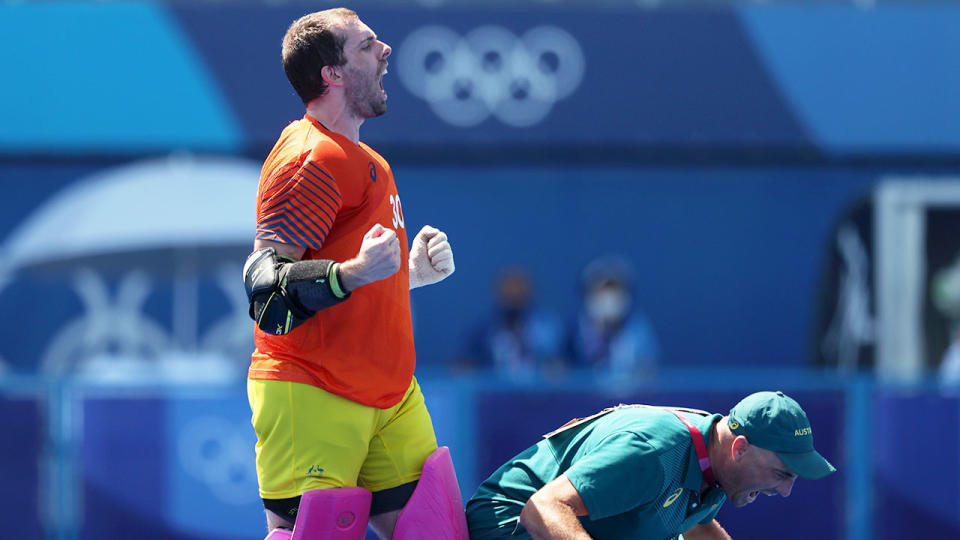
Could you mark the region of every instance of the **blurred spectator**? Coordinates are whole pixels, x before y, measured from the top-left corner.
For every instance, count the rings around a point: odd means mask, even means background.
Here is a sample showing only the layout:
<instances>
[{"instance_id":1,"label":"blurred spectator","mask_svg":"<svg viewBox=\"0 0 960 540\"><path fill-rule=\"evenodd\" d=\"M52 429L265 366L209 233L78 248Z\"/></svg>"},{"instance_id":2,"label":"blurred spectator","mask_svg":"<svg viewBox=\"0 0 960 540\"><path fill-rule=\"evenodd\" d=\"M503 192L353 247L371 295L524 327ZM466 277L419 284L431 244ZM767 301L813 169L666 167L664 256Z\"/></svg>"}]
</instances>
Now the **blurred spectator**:
<instances>
[{"instance_id":1,"label":"blurred spectator","mask_svg":"<svg viewBox=\"0 0 960 540\"><path fill-rule=\"evenodd\" d=\"M934 306L946 319L950 328L951 341L943 355L940 367L940 375L942 382L951 385L960 384L960 254L953 264L936 272L931 281L931 299Z\"/></svg>"},{"instance_id":2,"label":"blurred spectator","mask_svg":"<svg viewBox=\"0 0 960 540\"><path fill-rule=\"evenodd\" d=\"M952 386L960 385L960 330L958 330L952 343L948 348L944 355L940 370L940 378L943 383Z\"/></svg>"},{"instance_id":3,"label":"blurred spectator","mask_svg":"<svg viewBox=\"0 0 960 540\"><path fill-rule=\"evenodd\" d=\"M831 239L821 276L814 323L813 360L815 364L847 372L873 368L875 361L876 348L875 321L876 317L874 292L875 284L874 268L873 197L868 195L861 198L847 208L833 228Z\"/></svg>"},{"instance_id":4,"label":"blurred spectator","mask_svg":"<svg viewBox=\"0 0 960 540\"><path fill-rule=\"evenodd\" d=\"M600 375L612 377L626 381L653 376L658 358L659 347L652 327L646 316L636 307L632 290L633 270L629 262L619 257L602 257L590 262L582 273L583 304L568 337L568 346L572 367L593 369Z\"/></svg>"},{"instance_id":5,"label":"blurred spectator","mask_svg":"<svg viewBox=\"0 0 960 540\"><path fill-rule=\"evenodd\" d=\"M546 311L535 307L533 299L533 284L528 273L520 268L510 268L501 273L496 284L497 305L494 312L473 331L461 365L492 369L499 374L512 379L532 379L542 369L557 363L562 347L562 335L561 326L556 318Z\"/></svg>"}]
</instances>

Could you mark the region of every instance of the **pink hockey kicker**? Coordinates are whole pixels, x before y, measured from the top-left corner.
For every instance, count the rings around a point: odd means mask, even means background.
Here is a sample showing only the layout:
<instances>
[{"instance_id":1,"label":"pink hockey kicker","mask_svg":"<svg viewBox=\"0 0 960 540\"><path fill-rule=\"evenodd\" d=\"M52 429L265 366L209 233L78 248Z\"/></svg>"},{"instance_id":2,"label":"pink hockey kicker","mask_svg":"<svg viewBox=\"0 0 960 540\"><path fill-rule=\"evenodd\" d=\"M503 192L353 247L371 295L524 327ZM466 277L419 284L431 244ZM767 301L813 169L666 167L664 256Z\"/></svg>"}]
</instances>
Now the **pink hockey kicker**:
<instances>
[{"instance_id":1,"label":"pink hockey kicker","mask_svg":"<svg viewBox=\"0 0 960 540\"><path fill-rule=\"evenodd\" d=\"M397 540L469 540L462 498L448 447L439 448L429 456L424 464L421 477L413 494L399 516L393 538Z\"/></svg>"},{"instance_id":2,"label":"pink hockey kicker","mask_svg":"<svg viewBox=\"0 0 960 540\"><path fill-rule=\"evenodd\" d=\"M293 532L279 529L272 530L265 540L361 540L366 536L372 493L360 487L347 487L345 488L309 490L302 495Z\"/></svg>"}]
</instances>

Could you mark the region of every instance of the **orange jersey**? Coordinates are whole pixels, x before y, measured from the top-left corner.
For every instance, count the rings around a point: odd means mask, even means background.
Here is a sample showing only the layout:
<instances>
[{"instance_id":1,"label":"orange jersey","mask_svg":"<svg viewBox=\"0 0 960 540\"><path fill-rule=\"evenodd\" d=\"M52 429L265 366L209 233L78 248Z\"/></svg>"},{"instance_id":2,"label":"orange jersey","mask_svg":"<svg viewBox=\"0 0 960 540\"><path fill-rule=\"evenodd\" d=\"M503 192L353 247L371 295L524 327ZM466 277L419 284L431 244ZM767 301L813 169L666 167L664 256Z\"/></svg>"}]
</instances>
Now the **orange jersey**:
<instances>
[{"instance_id":1,"label":"orange jersey","mask_svg":"<svg viewBox=\"0 0 960 540\"><path fill-rule=\"evenodd\" d=\"M255 349L248 375L252 379L274 379L310 384L365 405L386 409L400 402L412 379L415 363L410 304L407 237L399 197L391 170L385 159L363 143L356 144L339 134L330 131L308 115L287 126L262 167L257 204L257 238L306 248L303 259L328 259L341 262L357 256L365 233L377 223L396 232L401 248L401 269L390 277L356 289L348 300L319 312L286 335L273 335L255 329Z\"/></svg>"}]
</instances>

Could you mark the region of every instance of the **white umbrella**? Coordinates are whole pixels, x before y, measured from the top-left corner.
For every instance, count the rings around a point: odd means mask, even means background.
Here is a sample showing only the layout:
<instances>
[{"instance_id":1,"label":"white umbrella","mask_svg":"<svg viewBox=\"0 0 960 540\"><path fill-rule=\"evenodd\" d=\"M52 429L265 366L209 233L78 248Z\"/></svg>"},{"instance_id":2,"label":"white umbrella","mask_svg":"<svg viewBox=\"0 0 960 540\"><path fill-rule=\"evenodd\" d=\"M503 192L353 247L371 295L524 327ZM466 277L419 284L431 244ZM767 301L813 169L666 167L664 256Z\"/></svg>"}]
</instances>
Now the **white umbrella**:
<instances>
[{"instance_id":1,"label":"white umbrella","mask_svg":"<svg viewBox=\"0 0 960 540\"><path fill-rule=\"evenodd\" d=\"M201 264L222 258L215 255L227 250L233 254L252 249L254 232L256 191L260 167L252 161L233 158L202 158L179 155L116 167L79 180L33 212L6 240L2 248L5 255L0 273L4 279L20 269L76 267L81 261L98 267L128 260L153 269L166 269L165 259L175 255L170 250L193 252L190 256Z\"/></svg>"},{"instance_id":2,"label":"white umbrella","mask_svg":"<svg viewBox=\"0 0 960 540\"><path fill-rule=\"evenodd\" d=\"M178 155L115 167L79 180L39 207L10 234L1 248L5 254L0 271L0 292L17 273L42 271L72 282L85 307L84 315L59 329L49 342L42 362L48 371L63 371L79 351L95 359L105 342L118 342L131 351L142 349L166 356L185 349L197 368L198 277L201 272L212 272L233 306L209 333L219 346L232 342L243 344L250 334L240 273L245 255L252 249L255 226L255 206L259 165L249 160ZM173 332L171 336L140 311L150 289L149 272L173 279ZM106 275L112 272L119 287L115 301L107 291Z\"/></svg>"}]
</instances>

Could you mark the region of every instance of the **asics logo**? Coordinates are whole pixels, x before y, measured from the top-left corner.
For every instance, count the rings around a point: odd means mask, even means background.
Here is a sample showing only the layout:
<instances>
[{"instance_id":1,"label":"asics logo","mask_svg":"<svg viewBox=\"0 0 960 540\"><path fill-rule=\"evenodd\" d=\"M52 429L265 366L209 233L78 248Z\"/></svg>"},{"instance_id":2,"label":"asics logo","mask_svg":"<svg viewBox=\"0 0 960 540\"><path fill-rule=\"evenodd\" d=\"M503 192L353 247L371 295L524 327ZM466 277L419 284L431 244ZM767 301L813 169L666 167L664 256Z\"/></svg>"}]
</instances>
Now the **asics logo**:
<instances>
[{"instance_id":1,"label":"asics logo","mask_svg":"<svg viewBox=\"0 0 960 540\"><path fill-rule=\"evenodd\" d=\"M662 508L666 508L670 506L680 497L683 492L683 488L678 488L675 492L670 495L665 501Z\"/></svg>"},{"instance_id":2,"label":"asics logo","mask_svg":"<svg viewBox=\"0 0 960 540\"><path fill-rule=\"evenodd\" d=\"M583 52L577 40L563 29L553 26L537 26L518 36L501 26L481 26L462 36L444 26L424 26L411 33L398 48L397 63L399 78L409 91L427 102L435 114L449 124L460 127L475 126L492 115L502 123L515 127L527 127L542 122L557 102L571 95L582 82L585 66Z\"/></svg>"}]
</instances>

